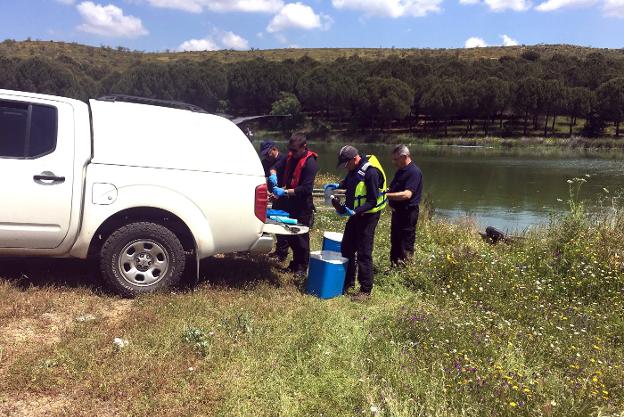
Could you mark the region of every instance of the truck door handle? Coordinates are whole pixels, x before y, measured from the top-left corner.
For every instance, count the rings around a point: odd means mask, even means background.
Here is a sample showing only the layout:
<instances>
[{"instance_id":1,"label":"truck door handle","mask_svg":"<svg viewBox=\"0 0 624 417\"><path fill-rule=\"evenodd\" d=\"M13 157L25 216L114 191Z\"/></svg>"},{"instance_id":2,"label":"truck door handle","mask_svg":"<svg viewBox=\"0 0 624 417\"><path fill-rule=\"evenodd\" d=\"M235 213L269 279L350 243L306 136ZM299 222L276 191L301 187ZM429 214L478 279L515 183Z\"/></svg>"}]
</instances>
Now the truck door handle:
<instances>
[{"instance_id":1,"label":"truck door handle","mask_svg":"<svg viewBox=\"0 0 624 417\"><path fill-rule=\"evenodd\" d=\"M48 171L45 171L40 174L36 175L33 176L34 181L41 184L61 183L65 182L65 176L57 176L53 173Z\"/></svg>"}]
</instances>

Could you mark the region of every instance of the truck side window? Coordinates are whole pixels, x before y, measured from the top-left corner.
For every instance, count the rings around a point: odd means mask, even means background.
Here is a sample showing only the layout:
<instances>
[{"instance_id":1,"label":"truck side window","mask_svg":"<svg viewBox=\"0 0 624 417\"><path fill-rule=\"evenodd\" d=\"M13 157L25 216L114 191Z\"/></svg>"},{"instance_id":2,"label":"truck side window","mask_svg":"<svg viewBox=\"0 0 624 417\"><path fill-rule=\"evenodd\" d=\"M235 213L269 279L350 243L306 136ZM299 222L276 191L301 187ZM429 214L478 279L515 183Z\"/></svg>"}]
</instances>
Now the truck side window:
<instances>
[{"instance_id":1,"label":"truck side window","mask_svg":"<svg viewBox=\"0 0 624 417\"><path fill-rule=\"evenodd\" d=\"M26 156L31 158L35 158L53 152L56 147L57 131L57 110L55 107L36 105L32 105L29 148L28 152Z\"/></svg>"},{"instance_id":2,"label":"truck side window","mask_svg":"<svg viewBox=\"0 0 624 417\"><path fill-rule=\"evenodd\" d=\"M56 147L57 131L57 109L54 107L35 104L0 101L0 158L36 158L53 152Z\"/></svg>"},{"instance_id":3,"label":"truck side window","mask_svg":"<svg viewBox=\"0 0 624 417\"><path fill-rule=\"evenodd\" d=\"M28 106L11 103L6 103L0 102L0 157L19 158L24 157L27 131L28 117Z\"/></svg>"}]
</instances>

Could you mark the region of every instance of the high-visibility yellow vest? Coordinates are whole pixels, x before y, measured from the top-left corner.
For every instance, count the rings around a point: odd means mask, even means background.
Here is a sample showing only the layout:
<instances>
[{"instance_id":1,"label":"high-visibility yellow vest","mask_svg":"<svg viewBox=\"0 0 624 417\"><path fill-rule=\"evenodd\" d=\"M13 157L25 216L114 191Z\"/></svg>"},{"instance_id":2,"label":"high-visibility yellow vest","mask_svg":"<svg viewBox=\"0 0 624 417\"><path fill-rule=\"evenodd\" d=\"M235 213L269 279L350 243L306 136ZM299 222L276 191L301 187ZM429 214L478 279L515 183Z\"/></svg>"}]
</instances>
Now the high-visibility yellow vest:
<instances>
[{"instance_id":1,"label":"high-visibility yellow vest","mask_svg":"<svg viewBox=\"0 0 624 417\"><path fill-rule=\"evenodd\" d=\"M355 189L354 210L366 202L367 190L364 180L365 173L368 168L373 167L379 170L383 176L383 183L379 190L379 193L376 206L370 210L369 210L364 213L374 213L382 211L387 205L386 188L387 190L387 177L378 159L373 155L367 155L368 161L358 170L357 174L360 180Z\"/></svg>"}]
</instances>

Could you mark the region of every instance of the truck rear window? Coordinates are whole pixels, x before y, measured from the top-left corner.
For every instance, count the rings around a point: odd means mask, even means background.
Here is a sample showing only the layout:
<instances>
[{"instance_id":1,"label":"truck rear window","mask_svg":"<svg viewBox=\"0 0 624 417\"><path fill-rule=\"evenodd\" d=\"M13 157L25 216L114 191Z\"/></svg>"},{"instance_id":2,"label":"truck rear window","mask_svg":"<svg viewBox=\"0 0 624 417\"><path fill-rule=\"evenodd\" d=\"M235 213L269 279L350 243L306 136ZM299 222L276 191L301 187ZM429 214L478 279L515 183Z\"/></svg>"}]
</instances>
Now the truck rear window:
<instances>
[{"instance_id":1,"label":"truck rear window","mask_svg":"<svg viewBox=\"0 0 624 417\"><path fill-rule=\"evenodd\" d=\"M36 158L52 152L56 148L57 134L57 109L54 107L35 104L0 101L0 158Z\"/></svg>"}]
</instances>

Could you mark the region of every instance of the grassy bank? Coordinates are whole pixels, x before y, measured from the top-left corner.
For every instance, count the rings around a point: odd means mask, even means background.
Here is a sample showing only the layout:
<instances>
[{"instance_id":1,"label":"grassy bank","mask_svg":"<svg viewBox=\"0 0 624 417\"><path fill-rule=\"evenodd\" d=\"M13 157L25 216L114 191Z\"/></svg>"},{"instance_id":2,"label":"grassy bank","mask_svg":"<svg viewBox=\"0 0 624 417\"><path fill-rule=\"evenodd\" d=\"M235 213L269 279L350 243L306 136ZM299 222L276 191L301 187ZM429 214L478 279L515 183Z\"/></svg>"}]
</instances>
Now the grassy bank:
<instances>
[{"instance_id":1,"label":"grassy bank","mask_svg":"<svg viewBox=\"0 0 624 417\"><path fill-rule=\"evenodd\" d=\"M217 416L513 416L624 416L624 216L616 214L591 222L576 204L572 213L550 227L511 244L489 245L481 240L470 221L454 224L423 219L419 226L415 261L403 270L389 269L389 213L384 214L376 239L376 286L371 301L356 304L343 297L325 301L301 294L302 282L297 282L261 257L229 256L204 261L203 279L195 291L180 291L124 301L103 292L83 263L63 261L0 261L0 403L0 415L139 415L162 416L194 415ZM322 230L341 230L344 221L323 210L313 231L313 248L320 248ZM112 344L115 337L125 338L130 344L118 349Z\"/></svg>"},{"instance_id":2,"label":"grassy bank","mask_svg":"<svg viewBox=\"0 0 624 417\"><path fill-rule=\"evenodd\" d=\"M482 137L430 137L420 138L407 135L399 135L393 141L401 143L401 139L412 144L459 146L484 146L504 148L557 148L580 149L615 151L624 151L624 140L610 137L597 138L571 137L573 138L533 137L503 138L494 136Z\"/></svg>"}]
</instances>

